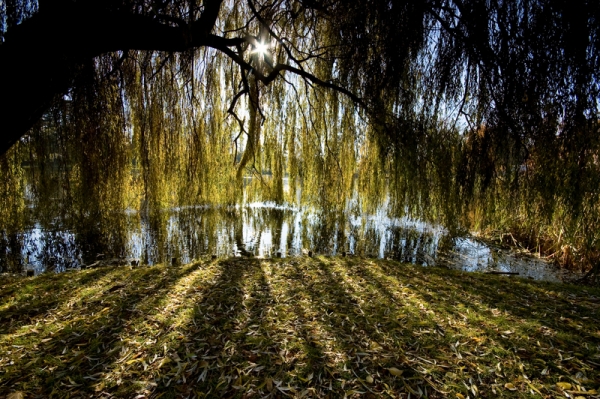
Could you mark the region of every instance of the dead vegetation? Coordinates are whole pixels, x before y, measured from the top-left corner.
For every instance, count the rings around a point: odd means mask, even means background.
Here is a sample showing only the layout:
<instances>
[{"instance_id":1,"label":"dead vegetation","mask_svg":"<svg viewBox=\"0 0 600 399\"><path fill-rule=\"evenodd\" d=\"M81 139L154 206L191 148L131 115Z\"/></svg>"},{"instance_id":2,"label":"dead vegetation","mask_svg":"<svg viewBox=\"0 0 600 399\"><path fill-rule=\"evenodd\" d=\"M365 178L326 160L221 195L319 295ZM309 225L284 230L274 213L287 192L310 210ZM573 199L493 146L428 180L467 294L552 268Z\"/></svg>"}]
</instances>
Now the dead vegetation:
<instances>
[{"instance_id":1,"label":"dead vegetation","mask_svg":"<svg viewBox=\"0 0 600 399\"><path fill-rule=\"evenodd\" d=\"M231 259L199 262L178 267L160 266L142 268L116 267L17 279L2 277L0 307L0 396L23 392L24 397L317 397L321 398L364 397L471 397L597 397L600 386L600 333L598 321L600 290L434 268L430 268L373 259L320 257L277 259Z\"/></svg>"}]
</instances>

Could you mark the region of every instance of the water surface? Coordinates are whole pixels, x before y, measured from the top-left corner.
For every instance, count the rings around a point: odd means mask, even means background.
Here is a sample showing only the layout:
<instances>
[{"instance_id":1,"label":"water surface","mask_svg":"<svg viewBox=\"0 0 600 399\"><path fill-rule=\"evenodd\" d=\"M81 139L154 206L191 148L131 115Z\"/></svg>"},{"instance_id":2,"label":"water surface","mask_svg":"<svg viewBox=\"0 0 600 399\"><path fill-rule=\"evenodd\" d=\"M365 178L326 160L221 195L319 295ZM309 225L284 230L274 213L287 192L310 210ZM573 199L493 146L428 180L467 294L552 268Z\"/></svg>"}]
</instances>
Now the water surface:
<instances>
[{"instance_id":1,"label":"water surface","mask_svg":"<svg viewBox=\"0 0 600 399\"><path fill-rule=\"evenodd\" d=\"M245 206L213 208L203 207L187 207L170 209L151 215L132 211L118 216L118 226L102 224L81 229L65 227L59 217L45 229L39 222L15 234L5 234L0 242L0 266L4 271L24 273L28 268L37 274L48 271L60 272L71 269L108 264L120 264L139 261L143 266L166 262L186 263L205 256L219 256L285 257L306 255L311 250L314 254L388 258L428 266L441 266L476 272L491 271L517 273L522 277L551 281L559 281L573 276L566 275L548 262L500 248L492 247L468 237L451 238L445 229L415 220L388 218L384 212L369 216L354 216L324 213L309 209L300 209L260 203Z\"/></svg>"}]
</instances>

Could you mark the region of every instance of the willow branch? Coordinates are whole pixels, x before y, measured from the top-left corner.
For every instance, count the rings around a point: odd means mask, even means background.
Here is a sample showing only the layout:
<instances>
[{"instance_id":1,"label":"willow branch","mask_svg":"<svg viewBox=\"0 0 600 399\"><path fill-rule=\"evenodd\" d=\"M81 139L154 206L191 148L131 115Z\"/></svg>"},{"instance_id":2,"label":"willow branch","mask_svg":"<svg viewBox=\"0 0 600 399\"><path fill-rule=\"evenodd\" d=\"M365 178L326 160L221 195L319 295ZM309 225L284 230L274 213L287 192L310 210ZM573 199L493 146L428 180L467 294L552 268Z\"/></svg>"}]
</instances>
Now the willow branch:
<instances>
[{"instance_id":1,"label":"willow branch","mask_svg":"<svg viewBox=\"0 0 600 399\"><path fill-rule=\"evenodd\" d=\"M250 71L255 75L258 80L267 85L273 81L279 76L281 72L290 72L295 74L310 82L322 87L334 90L346 95L356 103L363 106L365 105L362 99L349 90L330 81L325 81L306 71L286 64L278 64L274 65L271 71L266 75L262 74L254 68L245 60L231 49L225 46L221 46L217 36L209 35L206 41L206 45L222 52L239 65L243 70Z\"/></svg>"}]
</instances>

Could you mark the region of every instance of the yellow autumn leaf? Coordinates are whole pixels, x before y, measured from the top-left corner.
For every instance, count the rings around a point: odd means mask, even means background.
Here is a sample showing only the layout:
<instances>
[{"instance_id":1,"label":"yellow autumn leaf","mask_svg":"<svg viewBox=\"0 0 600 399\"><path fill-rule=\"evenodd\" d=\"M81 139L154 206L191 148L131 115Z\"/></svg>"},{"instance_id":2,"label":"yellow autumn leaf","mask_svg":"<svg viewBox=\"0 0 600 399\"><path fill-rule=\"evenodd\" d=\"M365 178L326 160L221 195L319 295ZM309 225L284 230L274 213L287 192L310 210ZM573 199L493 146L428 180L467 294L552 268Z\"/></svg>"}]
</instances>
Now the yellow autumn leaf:
<instances>
[{"instance_id":1,"label":"yellow autumn leaf","mask_svg":"<svg viewBox=\"0 0 600 399\"><path fill-rule=\"evenodd\" d=\"M453 380L458 378L458 375L452 372L447 372L446 375L446 377Z\"/></svg>"},{"instance_id":2,"label":"yellow autumn leaf","mask_svg":"<svg viewBox=\"0 0 600 399\"><path fill-rule=\"evenodd\" d=\"M570 383L564 382L558 382L556 383L557 387L558 387L564 390L568 390L572 388L572 385Z\"/></svg>"},{"instance_id":3,"label":"yellow autumn leaf","mask_svg":"<svg viewBox=\"0 0 600 399\"><path fill-rule=\"evenodd\" d=\"M403 370L400 370L394 367L392 367L388 369L391 374L398 377L402 375L403 374Z\"/></svg>"},{"instance_id":4,"label":"yellow autumn leaf","mask_svg":"<svg viewBox=\"0 0 600 399\"><path fill-rule=\"evenodd\" d=\"M518 389L513 385L515 384L510 383L506 383L504 387L507 389L513 391Z\"/></svg>"},{"instance_id":5,"label":"yellow autumn leaf","mask_svg":"<svg viewBox=\"0 0 600 399\"><path fill-rule=\"evenodd\" d=\"M104 390L105 386L105 382L103 381L101 381L94 386L94 390L97 392Z\"/></svg>"},{"instance_id":6,"label":"yellow autumn leaf","mask_svg":"<svg viewBox=\"0 0 600 399\"><path fill-rule=\"evenodd\" d=\"M132 359L126 362L127 365L130 365L136 362L142 361L142 359L137 358L133 358L135 359Z\"/></svg>"},{"instance_id":7,"label":"yellow autumn leaf","mask_svg":"<svg viewBox=\"0 0 600 399\"><path fill-rule=\"evenodd\" d=\"M266 387L269 392L273 391L273 382L272 378L266 378L265 383L266 381Z\"/></svg>"},{"instance_id":8,"label":"yellow autumn leaf","mask_svg":"<svg viewBox=\"0 0 600 399\"><path fill-rule=\"evenodd\" d=\"M464 395L460 393L456 393L456 397L459 399L465 399Z\"/></svg>"},{"instance_id":9,"label":"yellow autumn leaf","mask_svg":"<svg viewBox=\"0 0 600 399\"><path fill-rule=\"evenodd\" d=\"M544 397L544 396L531 382L527 381L525 381L530 388L536 392L541 396Z\"/></svg>"}]
</instances>

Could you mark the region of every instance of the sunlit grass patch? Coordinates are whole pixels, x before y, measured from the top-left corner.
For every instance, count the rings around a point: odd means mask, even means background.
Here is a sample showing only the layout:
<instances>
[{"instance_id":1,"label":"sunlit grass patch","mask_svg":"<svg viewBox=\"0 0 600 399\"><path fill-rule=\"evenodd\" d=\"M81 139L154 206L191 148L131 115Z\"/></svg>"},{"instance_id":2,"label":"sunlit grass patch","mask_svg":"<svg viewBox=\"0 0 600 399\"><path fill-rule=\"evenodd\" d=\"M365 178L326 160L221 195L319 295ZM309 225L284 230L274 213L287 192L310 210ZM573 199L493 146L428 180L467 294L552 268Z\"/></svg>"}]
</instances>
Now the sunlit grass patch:
<instances>
[{"instance_id":1,"label":"sunlit grass patch","mask_svg":"<svg viewBox=\"0 0 600 399\"><path fill-rule=\"evenodd\" d=\"M597 330L600 290L409 265L388 261L353 258L318 257L274 260L232 259L183 265L134 269L123 267L10 280L0 283L6 295L0 299L0 395L19 390L33 397L102 396L227 397L356 397L365 396L420 397L520 397L564 395L593 397L600 381L600 337Z\"/></svg>"}]
</instances>

